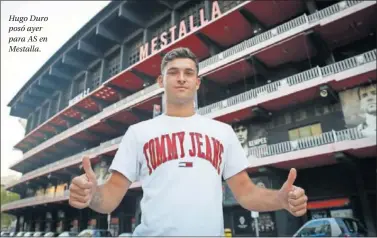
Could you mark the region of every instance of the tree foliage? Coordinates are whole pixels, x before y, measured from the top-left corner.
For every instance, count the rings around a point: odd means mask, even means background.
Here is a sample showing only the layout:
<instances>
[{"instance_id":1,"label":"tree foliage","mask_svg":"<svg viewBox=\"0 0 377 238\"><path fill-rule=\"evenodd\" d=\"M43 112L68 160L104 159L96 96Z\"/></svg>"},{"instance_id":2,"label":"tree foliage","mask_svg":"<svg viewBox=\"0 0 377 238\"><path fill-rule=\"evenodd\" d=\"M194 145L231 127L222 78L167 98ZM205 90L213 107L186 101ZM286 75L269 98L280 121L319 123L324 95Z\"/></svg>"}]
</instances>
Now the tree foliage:
<instances>
[{"instance_id":1,"label":"tree foliage","mask_svg":"<svg viewBox=\"0 0 377 238\"><path fill-rule=\"evenodd\" d=\"M10 192L5 190L3 186L1 186L1 206L7 203L20 199L20 197L18 194ZM1 228L8 227L15 218L14 216L8 214L2 213L1 214Z\"/></svg>"}]
</instances>

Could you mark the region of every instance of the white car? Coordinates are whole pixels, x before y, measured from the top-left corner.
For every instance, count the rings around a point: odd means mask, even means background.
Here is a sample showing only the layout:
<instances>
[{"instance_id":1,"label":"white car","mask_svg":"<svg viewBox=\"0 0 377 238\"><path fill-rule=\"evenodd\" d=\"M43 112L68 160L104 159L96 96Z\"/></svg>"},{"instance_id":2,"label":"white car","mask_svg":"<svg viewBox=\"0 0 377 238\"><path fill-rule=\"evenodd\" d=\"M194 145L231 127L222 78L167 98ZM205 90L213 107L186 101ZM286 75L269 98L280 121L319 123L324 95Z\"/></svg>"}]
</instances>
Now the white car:
<instances>
[{"instance_id":1,"label":"white car","mask_svg":"<svg viewBox=\"0 0 377 238\"><path fill-rule=\"evenodd\" d=\"M347 237L358 237L363 236L361 237L367 236L367 231L361 223L361 222L355 219L351 218L323 218L311 220L307 222L295 233L293 237L336 237L340 236Z\"/></svg>"}]
</instances>

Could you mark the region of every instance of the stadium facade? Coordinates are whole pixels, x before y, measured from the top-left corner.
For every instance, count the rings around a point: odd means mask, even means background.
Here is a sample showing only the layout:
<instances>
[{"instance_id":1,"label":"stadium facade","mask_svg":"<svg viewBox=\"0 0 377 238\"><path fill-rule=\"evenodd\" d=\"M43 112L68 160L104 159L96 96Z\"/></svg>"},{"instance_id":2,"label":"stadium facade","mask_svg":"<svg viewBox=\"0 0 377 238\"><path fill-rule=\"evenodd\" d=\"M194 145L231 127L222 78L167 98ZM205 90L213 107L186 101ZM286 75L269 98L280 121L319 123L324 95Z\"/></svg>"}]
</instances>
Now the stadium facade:
<instances>
[{"instance_id":1,"label":"stadium facade","mask_svg":"<svg viewBox=\"0 0 377 238\"><path fill-rule=\"evenodd\" d=\"M290 236L307 220L322 217L351 216L362 221L368 229L370 235L376 235L376 31L376 1L305 1L301 0L283 1L186 1L155 0L146 1L111 2L63 45L32 77L9 103L11 116L27 119L26 135L15 147L23 152L23 157L9 168L24 174L19 180L7 185L6 189L20 194L22 199L2 206L2 211L17 216L17 231L80 231L88 227L110 229L113 235L132 231L140 221L141 213L139 204L142 194L141 183L134 183L119 207L110 215L99 214L88 209L78 210L68 206L68 189L71 178L82 173L81 155L89 155L100 183L106 180L110 163L128 126L158 115L163 109L163 89L159 88L155 81L159 74L163 54L176 47L189 47L200 59L200 74L202 84L197 96L197 113L232 125L251 163L249 173L256 185L278 189L285 180L290 167L298 168L297 185L305 188L309 198L307 216L296 218L283 211L259 213L259 236ZM224 228L230 228L234 236L255 236L255 225L249 212L239 206L224 182Z\"/></svg>"}]
</instances>

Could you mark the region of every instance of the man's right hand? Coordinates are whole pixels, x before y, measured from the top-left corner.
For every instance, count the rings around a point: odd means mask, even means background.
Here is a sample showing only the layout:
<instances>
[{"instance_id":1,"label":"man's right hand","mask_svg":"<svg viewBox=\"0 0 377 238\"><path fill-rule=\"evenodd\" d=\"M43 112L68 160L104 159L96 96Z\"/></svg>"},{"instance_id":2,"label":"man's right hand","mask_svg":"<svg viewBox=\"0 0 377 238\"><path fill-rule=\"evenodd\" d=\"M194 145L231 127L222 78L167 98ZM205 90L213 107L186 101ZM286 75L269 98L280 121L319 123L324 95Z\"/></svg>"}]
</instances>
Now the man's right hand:
<instances>
[{"instance_id":1,"label":"man's right hand","mask_svg":"<svg viewBox=\"0 0 377 238\"><path fill-rule=\"evenodd\" d=\"M84 157L82 161L83 168L86 173L76 177L72 181L69 190L70 190L69 203L71 206L76 208L81 209L88 207L90 203L94 193L96 192L97 187L97 183L96 176L91 166L89 157Z\"/></svg>"}]
</instances>

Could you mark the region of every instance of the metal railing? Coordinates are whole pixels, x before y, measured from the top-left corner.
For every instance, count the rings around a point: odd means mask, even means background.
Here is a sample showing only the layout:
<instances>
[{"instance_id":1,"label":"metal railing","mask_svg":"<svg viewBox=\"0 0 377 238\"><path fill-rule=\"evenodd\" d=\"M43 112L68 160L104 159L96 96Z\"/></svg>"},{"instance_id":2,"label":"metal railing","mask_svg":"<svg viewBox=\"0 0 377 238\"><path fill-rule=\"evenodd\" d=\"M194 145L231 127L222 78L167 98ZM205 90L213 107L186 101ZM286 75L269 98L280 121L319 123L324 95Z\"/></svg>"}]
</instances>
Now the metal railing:
<instances>
[{"instance_id":1,"label":"metal railing","mask_svg":"<svg viewBox=\"0 0 377 238\"><path fill-rule=\"evenodd\" d=\"M364 138L361 132L356 128L350 128L345 130L335 131L331 131L323 133L319 135L302 138L294 141L287 141L275 144L265 146L261 146L249 149L249 154L256 158L261 158L290 152L312 148L328 144L349 140L355 140Z\"/></svg>"},{"instance_id":2,"label":"metal railing","mask_svg":"<svg viewBox=\"0 0 377 238\"><path fill-rule=\"evenodd\" d=\"M312 14L308 17L310 23L318 21L324 18L328 17L344 10L347 8L351 7L360 3L365 2L366 1L356 0L346 0L348 1L343 1L335 4L316 12Z\"/></svg>"},{"instance_id":3,"label":"metal railing","mask_svg":"<svg viewBox=\"0 0 377 238\"><path fill-rule=\"evenodd\" d=\"M307 15L303 15L298 17L279 26L266 32L260 34L242 42L232 47L201 62L199 64L200 71L204 71L206 67L211 66L216 63L223 60L235 55L236 54L244 51L254 46L266 41L285 32L287 32L308 22Z\"/></svg>"},{"instance_id":4,"label":"metal railing","mask_svg":"<svg viewBox=\"0 0 377 238\"><path fill-rule=\"evenodd\" d=\"M100 122L100 120L106 118L111 110L114 110L111 108L120 108L124 104L132 102L138 103L136 101L141 99L143 95L153 92L158 90L159 88L158 84L155 84L143 90L137 92L116 103L109 106L99 113L76 125L57 135L42 143L25 153L22 159L16 162L15 164L31 156L44 149L49 147L54 144L75 134L76 133L84 130L91 126L96 124Z\"/></svg>"},{"instance_id":5,"label":"metal railing","mask_svg":"<svg viewBox=\"0 0 377 238\"><path fill-rule=\"evenodd\" d=\"M152 92L159 89L160 87L157 83L145 89L139 91L117 102L103 109L105 110L102 111L111 111L115 108L121 107L126 104L136 100L140 98L144 95Z\"/></svg>"},{"instance_id":6,"label":"metal railing","mask_svg":"<svg viewBox=\"0 0 377 238\"><path fill-rule=\"evenodd\" d=\"M368 52L349 58L344 60L321 68L321 72L323 77L333 74L334 74L350 69L357 67L361 65L375 61L376 61L376 49L375 49Z\"/></svg>"},{"instance_id":7,"label":"metal railing","mask_svg":"<svg viewBox=\"0 0 377 238\"><path fill-rule=\"evenodd\" d=\"M282 154L295 151L318 147L323 145L345 141L356 140L360 139L365 138L359 130L355 127L338 131L331 131L323 133L319 135L302 138L294 141L287 141L275 144L257 147L249 149L249 154L253 157L251 160L275 155ZM31 197L8 203L2 206L1 209L8 209L14 207L36 205L34 204L53 202L59 200L68 199L69 195L69 190L65 190L64 193L46 194L41 196Z\"/></svg>"},{"instance_id":8,"label":"metal railing","mask_svg":"<svg viewBox=\"0 0 377 238\"><path fill-rule=\"evenodd\" d=\"M19 207L29 206L36 205L44 203L48 203L56 201L65 200L69 198L69 190L66 190L62 193L46 194L39 196L30 197L15 201L8 203L5 204L1 206L1 210L6 210Z\"/></svg>"},{"instance_id":9,"label":"metal railing","mask_svg":"<svg viewBox=\"0 0 377 238\"><path fill-rule=\"evenodd\" d=\"M321 68L317 67L311 69L288 77L272 83L247 91L238 95L233 96L229 98L206 106L199 109L197 114L204 115L247 101L281 90L286 90L286 88L295 85L311 80L335 74L346 70L351 69L366 63L372 62L376 60L376 49L368 52L350 58L327 66Z\"/></svg>"},{"instance_id":10,"label":"metal railing","mask_svg":"<svg viewBox=\"0 0 377 238\"><path fill-rule=\"evenodd\" d=\"M11 187L17 184L21 183L30 179L36 177L43 175L47 173L53 169L54 171L79 163L84 155L98 155L105 149L112 146L112 145L119 144L122 138L122 136L121 136L114 139L102 143L98 146L90 149L57 161L27 173L23 175L20 179L13 182L8 185L7 187Z\"/></svg>"}]
</instances>

